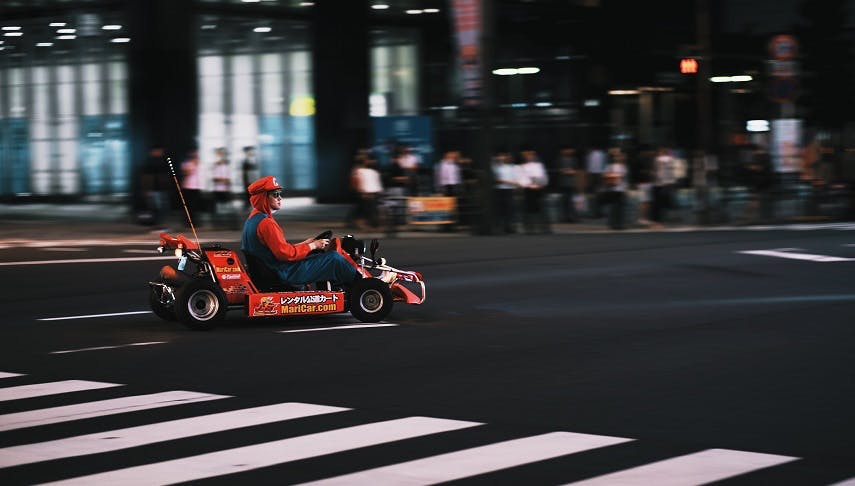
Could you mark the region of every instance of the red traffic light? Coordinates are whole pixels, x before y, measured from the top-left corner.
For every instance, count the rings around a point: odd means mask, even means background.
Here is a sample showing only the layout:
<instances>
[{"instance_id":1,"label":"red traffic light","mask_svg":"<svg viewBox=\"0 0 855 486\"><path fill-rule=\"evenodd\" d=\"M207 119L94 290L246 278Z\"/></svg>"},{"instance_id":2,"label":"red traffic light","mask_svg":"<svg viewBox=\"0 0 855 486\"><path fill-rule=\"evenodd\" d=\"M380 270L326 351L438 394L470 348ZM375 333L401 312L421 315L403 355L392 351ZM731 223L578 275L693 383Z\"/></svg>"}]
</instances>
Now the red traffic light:
<instances>
[{"instance_id":1,"label":"red traffic light","mask_svg":"<svg viewBox=\"0 0 855 486\"><path fill-rule=\"evenodd\" d=\"M693 58L683 58L680 62L680 70L681 74L697 74L698 70L698 61Z\"/></svg>"}]
</instances>

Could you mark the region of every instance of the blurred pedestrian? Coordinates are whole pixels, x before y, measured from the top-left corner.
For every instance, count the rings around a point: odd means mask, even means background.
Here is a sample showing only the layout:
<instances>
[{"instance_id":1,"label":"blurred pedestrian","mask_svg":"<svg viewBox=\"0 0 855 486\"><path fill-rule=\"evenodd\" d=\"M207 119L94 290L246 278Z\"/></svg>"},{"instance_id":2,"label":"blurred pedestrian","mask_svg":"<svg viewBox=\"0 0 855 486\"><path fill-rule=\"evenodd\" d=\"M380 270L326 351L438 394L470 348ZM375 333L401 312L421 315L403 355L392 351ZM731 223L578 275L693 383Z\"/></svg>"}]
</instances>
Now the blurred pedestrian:
<instances>
[{"instance_id":1,"label":"blurred pedestrian","mask_svg":"<svg viewBox=\"0 0 855 486\"><path fill-rule=\"evenodd\" d=\"M587 155L585 163L586 175L586 194L589 199L589 204L591 216L599 219L602 215L600 209L597 205L597 196L601 188L602 178L602 174L608 161L606 152L598 145L591 148Z\"/></svg>"},{"instance_id":2,"label":"blurred pedestrian","mask_svg":"<svg viewBox=\"0 0 855 486\"><path fill-rule=\"evenodd\" d=\"M463 181L459 164L460 154L456 149L447 149L443 157L435 167L435 173L434 180L437 192L447 197L455 198L455 203L459 210L460 197L462 193L462 187ZM449 231L454 229L454 221L443 226L443 231Z\"/></svg>"},{"instance_id":3,"label":"blurred pedestrian","mask_svg":"<svg viewBox=\"0 0 855 486\"><path fill-rule=\"evenodd\" d=\"M663 224L666 218L666 211L674 207L674 193L679 174L678 162L669 147L660 147L654 160L653 185L651 209L651 218L659 227Z\"/></svg>"},{"instance_id":4,"label":"blurred pedestrian","mask_svg":"<svg viewBox=\"0 0 855 486\"><path fill-rule=\"evenodd\" d=\"M213 167L212 176L214 203L213 211L214 219L220 222L231 215L232 211L231 205L232 197L231 189L232 187L232 170L227 151L225 147L219 147L214 150L216 158Z\"/></svg>"},{"instance_id":5,"label":"blurred pedestrian","mask_svg":"<svg viewBox=\"0 0 855 486\"><path fill-rule=\"evenodd\" d=\"M516 209L515 198L515 192L519 187L517 172L518 172L517 166L513 163L513 158L507 150L499 149L492 160L492 169L494 177L494 190L495 212L497 220L501 223L503 231L508 234L515 232Z\"/></svg>"},{"instance_id":6,"label":"blurred pedestrian","mask_svg":"<svg viewBox=\"0 0 855 486\"><path fill-rule=\"evenodd\" d=\"M523 224L527 234L545 234L551 232L549 217L544 209L544 200L549 179L546 169L535 150L530 147L525 147L521 152L522 162L520 166L519 181L520 185L523 189Z\"/></svg>"},{"instance_id":7,"label":"blurred pedestrian","mask_svg":"<svg viewBox=\"0 0 855 486\"><path fill-rule=\"evenodd\" d=\"M198 151L195 149L188 151L187 157L181 162L181 172L182 176L181 181L182 192L191 218L194 224L201 224L199 218L203 211L203 202L201 196L201 181L199 171L199 166Z\"/></svg>"},{"instance_id":8,"label":"blurred pedestrian","mask_svg":"<svg viewBox=\"0 0 855 486\"><path fill-rule=\"evenodd\" d=\"M643 145L639 151L634 164L630 169L631 182L635 184L639 195L639 209L637 222L641 225L646 226L651 226L651 204L653 191L654 165L654 160L656 153L650 145Z\"/></svg>"},{"instance_id":9,"label":"blurred pedestrian","mask_svg":"<svg viewBox=\"0 0 855 486\"><path fill-rule=\"evenodd\" d=\"M565 145L560 148L559 155L556 165L557 180L557 184L561 197L561 208L562 218L564 222L576 222L578 217L575 198L579 183L578 178L582 178L579 161L577 157L575 148Z\"/></svg>"},{"instance_id":10,"label":"blurred pedestrian","mask_svg":"<svg viewBox=\"0 0 855 486\"><path fill-rule=\"evenodd\" d=\"M745 180L751 192L750 199L744 213L742 223L747 224L755 223L771 218L771 192L774 181L774 175L771 157L767 149L763 146L758 144L753 147L752 157L749 164L745 166Z\"/></svg>"},{"instance_id":11,"label":"blurred pedestrian","mask_svg":"<svg viewBox=\"0 0 855 486\"><path fill-rule=\"evenodd\" d=\"M406 195L415 196L419 195L419 172L421 165L421 159L410 146L403 145L399 148L399 152L395 160L398 169L396 175L398 184L405 189Z\"/></svg>"},{"instance_id":12,"label":"blurred pedestrian","mask_svg":"<svg viewBox=\"0 0 855 486\"><path fill-rule=\"evenodd\" d=\"M605 166L603 173L601 189L598 195L598 205L602 208L607 209L607 224L612 229L620 230L625 229L626 191L628 187L627 180L628 169L626 163L626 156L621 150L616 150L611 152L611 162Z\"/></svg>"},{"instance_id":13,"label":"blurred pedestrian","mask_svg":"<svg viewBox=\"0 0 855 486\"><path fill-rule=\"evenodd\" d=\"M366 151L363 156L357 159L357 165L355 165L353 175L353 181L358 196L357 209L354 216L353 221L357 222L363 217L369 227L374 228L378 227L380 223L379 212L379 205L383 190L383 186L381 176L376 167L377 163L376 159L370 151Z\"/></svg>"},{"instance_id":14,"label":"blurred pedestrian","mask_svg":"<svg viewBox=\"0 0 855 486\"><path fill-rule=\"evenodd\" d=\"M450 149L445 152L443 157L435 167L435 175L434 179L437 192L448 197L458 197L461 191L462 182L462 177L459 165L460 153L454 149Z\"/></svg>"},{"instance_id":15,"label":"blurred pedestrian","mask_svg":"<svg viewBox=\"0 0 855 486\"><path fill-rule=\"evenodd\" d=\"M244 157L241 163L242 186L245 190L251 183L260 177L260 168L256 154L256 148L253 146L245 146L243 149ZM249 198L246 197L244 202L246 207L250 208Z\"/></svg>"},{"instance_id":16,"label":"blurred pedestrian","mask_svg":"<svg viewBox=\"0 0 855 486\"><path fill-rule=\"evenodd\" d=\"M140 199L137 209L137 219L141 224L152 225L158 224L166 218L169 208L167 192L169 185L168 165L165 160L163 147L158 146L152 146L149 151L145 160L141 166L139 177Z\"/></svg>"},{"instance_id":17,"label":"blurred pedestrian","mask_svg":"<svg viewBox=\"0 0 855 486\"><path fill-rule=\"evenodd\" d=\"M477 203L480 184L479 172L476 168L471 158L461 155L458 160L462 181L462 192L458 199L458 217L461 224L473 226L478 211L478 207Z\"/></svg>"}]
</instances>

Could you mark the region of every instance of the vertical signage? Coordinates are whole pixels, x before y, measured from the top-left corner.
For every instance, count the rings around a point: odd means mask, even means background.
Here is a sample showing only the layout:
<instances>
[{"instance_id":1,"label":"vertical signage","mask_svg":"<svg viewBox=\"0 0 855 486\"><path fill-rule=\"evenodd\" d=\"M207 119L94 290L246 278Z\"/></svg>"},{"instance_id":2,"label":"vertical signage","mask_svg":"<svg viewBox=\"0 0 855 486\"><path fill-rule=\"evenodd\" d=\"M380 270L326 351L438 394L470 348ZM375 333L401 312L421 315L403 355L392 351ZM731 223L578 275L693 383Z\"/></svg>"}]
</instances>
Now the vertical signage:
<instances>
[{"instance_id":1,"label":"vertical signage","mask_svg":"<svg viewBox=\"0 0 855 486\"><path fill-rule=\"evenodd\" d=\"M461 83L462 102L464 106L474 107L482 105L483 90L482 69L482 54L480 45L482 28L482 0L451 0L453 14L454 28L456 35L458 51L458 61Z\"/></svg>"}]
</instances>

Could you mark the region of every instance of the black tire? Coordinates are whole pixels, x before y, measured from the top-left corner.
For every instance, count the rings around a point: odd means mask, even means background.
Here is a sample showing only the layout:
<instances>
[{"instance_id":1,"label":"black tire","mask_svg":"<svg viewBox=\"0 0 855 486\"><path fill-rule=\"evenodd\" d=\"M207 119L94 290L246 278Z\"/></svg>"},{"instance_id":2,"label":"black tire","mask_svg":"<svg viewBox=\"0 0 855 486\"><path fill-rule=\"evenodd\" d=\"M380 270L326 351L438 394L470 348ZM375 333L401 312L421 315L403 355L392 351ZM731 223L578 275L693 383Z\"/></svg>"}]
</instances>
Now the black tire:
<instances>
[{"instance_id":1,"label":"black tire","mask_svg":"<svg viewBox=\"0 0 855 486\"><path fill-rule=\"evenodd\" d=\"M150 286L149 299L149 304L153 313L162 319L171 322L177 320L175 309L175 301L173 298L165 288L160 286ZM158 279L157 283L163 283L163 279ZM173 292L175 291L173 287Z\"/></svg>"},{"instance_id":2,"label":"black tire","mask_svg":"<svg viewBox=\"0 0 855 486\"><path fill-rule=\"evenodd\" d=\"M175 312L178 319L189 328L195 330L210 330L223 321L226 315L228 304L223 290L210 281L201 279L195 279L181 287L177 292L175 306Z\"/></svg>"},{"instance_id":3,"label":"black tire","mask_svg":"<svg viewBox=\"0 0 855 486\"><path fill-rule=\"evenodd\" d=\"M347 295L349 308L352 315L361 322L378 322L385 318L391 311L393 304L393 297L389 286L384 282L375 278L363 278L355 283L347 289Z\"/></svg>"}]
</instances>

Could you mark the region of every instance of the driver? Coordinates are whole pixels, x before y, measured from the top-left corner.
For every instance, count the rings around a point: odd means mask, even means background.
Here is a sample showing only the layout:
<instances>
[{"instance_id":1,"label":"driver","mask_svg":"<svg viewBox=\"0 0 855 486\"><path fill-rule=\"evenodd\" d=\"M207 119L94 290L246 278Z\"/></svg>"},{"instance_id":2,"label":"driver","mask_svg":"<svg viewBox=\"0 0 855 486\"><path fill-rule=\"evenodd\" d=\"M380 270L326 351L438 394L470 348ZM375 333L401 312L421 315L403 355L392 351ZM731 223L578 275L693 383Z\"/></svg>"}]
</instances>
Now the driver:
<instances>
[{"instance_id":1,"label":"driver","mask_svg":"<svg viewBox=\"0 0 855 486\"><path fill-rule=\"evenodd\" d=\"M325 249L330 243L330 239L318 239L310 238L294 245L286 241L284 231L271 215L282 207L282 188L273 176L265 176L249 185L250 203L253 208L244 226L241 243L241 250L254 256L277 273L281 280L290 284L299 285L313 282L326 281L349 284L362 276L344 257L334 251L310 254L311 251Z\"/></svg>"}]
</instances>

